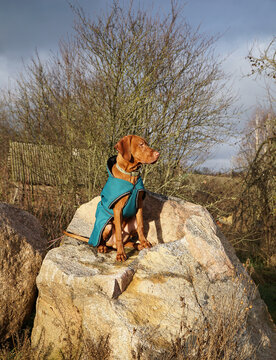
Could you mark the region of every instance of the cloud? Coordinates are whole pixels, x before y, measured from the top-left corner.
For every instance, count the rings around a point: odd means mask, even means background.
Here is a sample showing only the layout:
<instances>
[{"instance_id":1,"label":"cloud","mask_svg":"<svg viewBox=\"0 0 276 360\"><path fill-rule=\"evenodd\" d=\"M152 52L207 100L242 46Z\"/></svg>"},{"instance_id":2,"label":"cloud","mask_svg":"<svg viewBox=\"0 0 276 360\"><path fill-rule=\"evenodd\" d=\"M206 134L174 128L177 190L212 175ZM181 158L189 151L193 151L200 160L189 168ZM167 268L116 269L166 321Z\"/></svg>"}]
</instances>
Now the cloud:
<instances>
[{"instance_id":1,"label":"cloud","mask_svg":"<svg viewBox=\"0 0 276 360\"><path fill-rule=\"evenodd\" d=\"M210 35L221 33L222 37L218 41L216 45L216 53L227 60L222 64L225 72L231 74L230 84L234 93L238 93L238 105L243 105L244 111L232 121L241 123L240 131L253 112L254 108L264 102L266 94L264 81L246 77L250 70L249 62L245 59L254 42L258 41L259 46L263 48L269 43L275 30L276 0L245 0L241 1L217 0L188 0L183 9L183 14L188 22L195 28L201 23L201 31ZM23 70L23 60L27 65L37 49L41 59L47 59L50 54L50 50L57 51L60 39L73 32L73 14L66 0L13 0L9 1L0 0L0 89L12 84L17 77L19 72ZM232 144L233 138L228 143L215 148L212 157L203 165L216 169L224 167L231 167L231 157L236 151ZM103 14L110 5L113 0L77 0L89 16L94 17ZM147 0L141 0L141 7L150 11L153 9L158 11L162 14L167 14L171 6L171 0L154 0L151 6ZM126 0L118 0L121 5L129 5ZM134 8L138 7L138 2L134 2Z\"/></svg>"},{"instance_id":2,"label":"cloud","mask_svg":"<svg viewBox=\"0 0 276 360\"><path fill-rule=\"evenodd\" d=\"M275 0L245 0L241 1L217 0L188 0L183 12L187 14L187 18L192 20L195 25L201 23L203 31L209 33L215 33L219 32L223 34L225 33L225 39L230 40L234 38L242 37L245 38L255 36L255 35L260 36L272 34L275 29L275 20L276 4Z\"/></svg>"},{"instance_id":3,"label":"cloud","mask_svg":"<svg viewBox=\"0 0 276 360\"><path fill-rule=\"evenodd\" d=\"M17 0L11 1L1 1L0 26L0 53L4 54L10 50L16 51L23 55L30 50L43 44L43 46L50 46L53 42L58 42L59 37L70 28L70 24L72 21L72 16L71 11L65 1L61 0L49 0L45 1L25 0L23 1Z\"/></svg>"},{"instance_id":4,"label":"cloud","mask_svg":"<svg viewBox=\"0 0 276 360\"><path fill-rule=\"evenodd\" d=\"M254 108L256 105L262 103L265 98L267 93L266 86L267 85L273 86L273 82L268 79L265 79L261 77L257 77L248 76L251 72L251 67L248 59L247 58L249 52L254 44L254 39L249 39L245 40L241 40L236 43L235 47L229 48L224 45L224 52L223 56L227 58L223 64L223 68L225 72L230 74L234 92L237 92L239 97L239 103L243 104L246 110L252 111L252 107ZM269 36L261 37L258 42L260 48L265 48L273 38Z\"/></svg>"},{"instance_id":5,"label":"cloud","mask_svg":"<svg viewBox=\"0 0 276 360\"><path fill-rule=\"evenodd\" d=\"M223 68L226 73L230 74L230 82L233 93L238 95L236 105L241 109L237 117L233 121L237 125L237 132L235 138L229 139L226 143L216 146L206 162L202 165L211 169L218 170L229 170L233 165L233 159L237 154L239 147L238 145L242 137L242 131L252 116L256 108L260 106L268 107L267 92L267 86L275 87L275 83L271 80L260 77L248 77L251 71L250 63L246 58L253 45L256 46L256 42L254 38L244 39L240 38L235 40L235 47L231 44L222 41L217 50L221 55L221 57L226 59L223 64ZM259 49L265 49L271 40L270 36L267 35L259 37L257 44Z\"/></svg>"},{"instance_id":6,"label":"cloud","mask_svg":"<svg viewBox=\"0 0 276 360\"><path fill-rule=\"evenodd\" d=\"M10 81L9 79L16 77L18 71L23 70L23 61L27 65L37 49L40 57L42 53L50 55L50 51L57 52L60 40L73 33L74 15L69 5L69 0L23 0L11 0L13 1L0 0L0 54L2 67L0 71L0 89ZM108 0L103 1L99 0L78 0L78 2L84 9L88 9L88 13L93 17L100 13L100 9L105 7ZM72 0L72 3L76 2Z\"/></svg>"},{"instance_id":7,"label":"cloud","mask_svg":"<svg viewBox=\"0 0 276 360\"><path fill-rule=\"evenodd\" d=\"M219 170L223 171L227 171L231 169L232 167L232 162L237 152L237 146L236 142L239 140L236 138L230 138L229 141L222 144L219 144L214 147L213 148L211 154L209 155L207 160L203 163L201 167L206 167L217 171Z\"/></svg>"},{"instance_id":8,"label":"cloud","mask_svg":"<svg viewBox=\"0 0 276 360\"><path fill-rule=\"evenodd\" d=\"M17 58L14 62L13 58L9 58L8 56L0 55L0 81L1 89L6 89L11 87L12 83L14 83L16 76L16 74L20 71L21 67L21 65L17 62Z\"/></svg>"}]
</instances>

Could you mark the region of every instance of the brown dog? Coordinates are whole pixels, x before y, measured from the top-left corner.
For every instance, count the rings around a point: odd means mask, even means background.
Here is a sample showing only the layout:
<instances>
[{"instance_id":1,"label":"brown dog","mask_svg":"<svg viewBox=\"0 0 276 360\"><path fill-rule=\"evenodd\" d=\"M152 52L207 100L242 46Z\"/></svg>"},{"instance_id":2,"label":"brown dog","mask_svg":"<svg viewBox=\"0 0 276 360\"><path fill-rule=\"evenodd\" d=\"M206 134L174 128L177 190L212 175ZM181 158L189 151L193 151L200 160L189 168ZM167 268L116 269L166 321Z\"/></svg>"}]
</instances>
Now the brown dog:
<instances>
[{"instance_id":1,"label":"brown dog","mask_svg":"<svg viewBox=\"0 0 276 360\"><path fill-rule=\"evenodd\" d=\"M151 245L146 239L144 235L142 202L145 195L142 185L135 200L136 205L134 210L137 215L123 218L123 210L128 202L130 195L120 196L112 206L114 216L110 220L98 234L100 241L98 247L98 252L102 253L106 253L109 247L117 248L117 255L116 259L119 261L125 261L127 257L124 249L124 245L136 247L139 250L151 247ZM153 164L159 159L159 153L148 146L147 142L141 137L134 135L128 135L121 139L114 147L118 152L118 156L110 159L115 162L111 169L112 173L112 177L124 180L130 183L135 187L141 181L139 171L142 164ZM88 238L64 231L65 235L87 242ZM129 242L130 237L137 234L140 244L136 246L134 242ZM93 246L97 246L97 240L95 244L91 243ZM92 234L90 239L94 236ZM94 223L94 228L96 227Z\"/></svg>"},{"instance_id":2,"label":"brown dog","mask_svg":"<svg viewBox=\"0 0 276 360\"><path fill-rule=\"evenodd\" d=\"M123 219L123 209L128 200L129 195L121 197L115 204L113 208L114 218L105 228L102 234L101 241L98 247L98 252L107 252L107 245L117 249L117 255L116 259L119 261L125 261L127 257L124 250L124 244L127 244L131 235L138 234L140 244L138 249L147 248L151 247L151 245L146 239L144 235L143 218L143 214L142 205L144 196L144 192L140 191L138 195L138 206L136 216L134 217ZM121 139L115 146L115 148L118 152L116 163L112 168L112 175L116 178L122 179L127 181L134 185L137 181L139 174L134 173L140 168L142 164L153 164L159 159L159 153L148 146L147 142L141 137L134 135L128 135Z\"/></svg>"}]
</instances>

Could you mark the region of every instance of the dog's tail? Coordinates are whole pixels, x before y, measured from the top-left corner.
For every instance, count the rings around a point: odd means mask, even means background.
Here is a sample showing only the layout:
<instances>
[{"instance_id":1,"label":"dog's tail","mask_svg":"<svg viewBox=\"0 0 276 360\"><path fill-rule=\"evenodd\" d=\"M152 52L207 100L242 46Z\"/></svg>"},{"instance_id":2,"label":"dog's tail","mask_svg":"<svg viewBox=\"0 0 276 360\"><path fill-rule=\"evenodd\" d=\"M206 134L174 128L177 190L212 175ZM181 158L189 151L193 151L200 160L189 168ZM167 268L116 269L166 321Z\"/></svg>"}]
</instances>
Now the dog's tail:
<instances>
[{"instance_id":1,"label":"dog's tail","mask_svg":"<svg viewBox=\"0 0 276 360\"><path fill-rule=\"evenodd\" d=\"M86 237L80 235L65 231L63 231L63 234L69 237L76 238L74 239L80 240L84 242L88 243L89 239L90 238Z\"/></svg>"}]
</instances>

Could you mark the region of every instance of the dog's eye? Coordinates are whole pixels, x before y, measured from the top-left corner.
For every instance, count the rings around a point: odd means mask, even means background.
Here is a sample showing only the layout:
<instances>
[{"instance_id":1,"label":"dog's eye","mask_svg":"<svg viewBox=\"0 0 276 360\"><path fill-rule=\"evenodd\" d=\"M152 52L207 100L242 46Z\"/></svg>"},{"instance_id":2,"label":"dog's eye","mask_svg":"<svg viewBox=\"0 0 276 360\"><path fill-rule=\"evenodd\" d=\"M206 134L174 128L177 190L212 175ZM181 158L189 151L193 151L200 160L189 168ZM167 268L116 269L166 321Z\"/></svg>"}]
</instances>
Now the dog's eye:
<instances>
[{"instance_id":1,"label":"dog's eye","mask_svg":"<svg viewBox=\"0 0 276 360\"><path fill-rule=\"evenodd\" d=\"M139 146L141 147L145 145L144 143L140 143Z\"/></svg>"}]
</instances>

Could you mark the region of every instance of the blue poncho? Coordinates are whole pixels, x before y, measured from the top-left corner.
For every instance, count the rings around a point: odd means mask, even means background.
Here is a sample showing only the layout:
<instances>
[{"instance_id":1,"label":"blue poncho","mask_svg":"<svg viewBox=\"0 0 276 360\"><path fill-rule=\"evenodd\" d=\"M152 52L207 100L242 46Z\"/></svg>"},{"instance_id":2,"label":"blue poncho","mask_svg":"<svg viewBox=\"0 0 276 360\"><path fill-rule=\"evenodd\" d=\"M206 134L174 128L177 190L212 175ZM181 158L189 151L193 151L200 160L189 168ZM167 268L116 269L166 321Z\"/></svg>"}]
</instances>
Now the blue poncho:
<instances>
[{"instance_id":1,"label":"blue poncho","mask_svg":"<svg viewBox=\"0 0 276 360\"><path fill-rule=\"evenodd\" d=\"M115 178L112 174L111 168L116 162L116 155L108 159L107 165L107 169L109 177L101 193L101 200L97 206L96 215L96 219L93 230L88 243L95 247L99 245L103 231L108 222L114 218L113 206L118 200L128 194L130 195L123 209L123 218L135 216L138 208L138 195L140 191L144 191L144 187L143 182L141 177L139 176L135 184L134 185L127 181L122 179Z\"/></svg>"}]
</instances>

